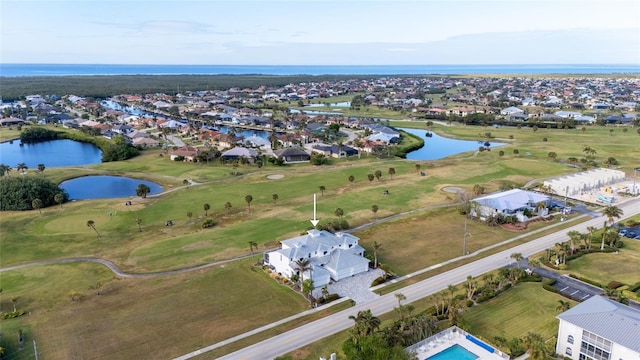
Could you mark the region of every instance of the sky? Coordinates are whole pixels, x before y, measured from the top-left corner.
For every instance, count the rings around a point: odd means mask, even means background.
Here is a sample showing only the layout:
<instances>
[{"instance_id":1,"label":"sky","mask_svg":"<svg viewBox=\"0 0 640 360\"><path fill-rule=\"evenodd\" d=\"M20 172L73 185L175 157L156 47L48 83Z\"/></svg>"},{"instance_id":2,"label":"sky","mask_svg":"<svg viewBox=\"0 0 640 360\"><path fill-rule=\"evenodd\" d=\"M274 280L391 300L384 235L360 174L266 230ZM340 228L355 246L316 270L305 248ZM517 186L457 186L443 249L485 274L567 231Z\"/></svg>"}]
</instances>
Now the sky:
<instances>
[{"instance_id":1,"label":"sky","mask_svg":"<svg viewBox=\"0 0 640 360\"><path fill-rule=\"evenodd\" d=\"M640 0L504 0L498 1L460 0L344 0L248 1L198 0L194 1L162 0L82 0L64 1L0 0L0 63L141 64L264 65L425 65L498 64L640 64Z\"/></svg>"}]
</instances>

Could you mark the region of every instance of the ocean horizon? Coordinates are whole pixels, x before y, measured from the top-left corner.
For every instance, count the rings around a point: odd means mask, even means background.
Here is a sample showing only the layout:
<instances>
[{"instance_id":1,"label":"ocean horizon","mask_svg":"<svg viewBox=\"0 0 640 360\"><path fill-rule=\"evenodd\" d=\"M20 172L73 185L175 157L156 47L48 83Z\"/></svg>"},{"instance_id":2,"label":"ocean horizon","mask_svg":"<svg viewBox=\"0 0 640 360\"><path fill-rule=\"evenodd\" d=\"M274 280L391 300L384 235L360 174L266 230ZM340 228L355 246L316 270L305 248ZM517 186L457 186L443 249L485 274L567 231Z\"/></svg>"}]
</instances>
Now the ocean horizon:
<instances>
[{"instance_id":1,"label":"ocean horizon","mask_svg":"<svg viewBox=\"0 0 640 360\"><path fill-rule=\"evenodd\" d=\"M5 63L0 65L0 77L74 76L127 75L284 75L407 75L454 75L477 74L517 74L530 75L553 74L611 74L640 73L640 64L500 64L478 65L158 65L150 64L146 65L134 64L27 64Z\"/></svg>"}]
</instances>

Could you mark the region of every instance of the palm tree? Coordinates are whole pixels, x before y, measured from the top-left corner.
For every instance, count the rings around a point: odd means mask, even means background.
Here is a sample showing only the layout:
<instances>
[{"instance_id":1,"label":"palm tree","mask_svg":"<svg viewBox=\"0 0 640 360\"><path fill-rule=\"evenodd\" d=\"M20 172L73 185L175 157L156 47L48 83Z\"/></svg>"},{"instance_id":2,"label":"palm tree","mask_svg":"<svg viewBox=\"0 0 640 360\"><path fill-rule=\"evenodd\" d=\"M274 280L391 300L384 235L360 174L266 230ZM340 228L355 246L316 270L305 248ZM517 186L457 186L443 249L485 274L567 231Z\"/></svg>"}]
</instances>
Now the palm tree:
<instances>
[{"instance_id":1,"label":"palm tree","mask_svg":"<svg viewBox=\"0 0 640 360\"><path fill-rule=\"evenodd\" d=\"M367 174L367 177L370 182L374 180L375 179L375 175L373 174Z\"/></svg>"},{"instance_id":2,"label":"palm tree","mask_svg":"<svg viewBox=\"0 0 640 360\"><path fill-rule=\"evenodd\" d=\"M228 214L232 208L232 204L230 202L226 202L224 205L225 209L227 213Z\"/></svg>"},{"instance_id":3,"label":"palm tree","mask_svg":"<svg viewBox=\"0 0 640 360\"><path fill-rule=\"evenodd\" d=\"M136 195L142 197L142 198L146 198L147 196L151 191L150 187L145 184L139 184L136 189Z\"/></svg>"},{"instance_id":4,"label":"palm tree","mask_svg":"<svg viewBox=\"0 0 640 360\"><path fill-rule=\"evenodd\" d=\"M58 193L54 195L54 201L59 204L61 209L63 208L62 205L65 199L65 197L63 193Z\"/></svg>"},{"instance_id":5,"label":"palm tree","mask_svg":"<svg viewBox=\"0 0 640 360\"><path fill-rule=\"evenodd\" d=\"M310 262L310 260L305 258L306 259L301 259L296 261L295 263L300 277L300 284L301 286L303 279L304 281L304 274L306 271L310 271L312 270L312 266ZM309 277L312 278L312 276Z\"/></svg>"},{"instance_id":6,"label":"palm tree","mask_svg":"<svg viewBox=\"0 0 640 360\"><path fill-rule=\"evenodd\" d=\"M587 249L590 249L592 240L593 240L595 233L597 230L598 229L594 226L590 226L586 228L589 233L589 235L584 237L583 240Z\"/></svg>"},{"instance_id":7,"label":"palm tree","mask_svg":"<svg viewBox=\"0 0 640 360\"><path fill-rule=\"evenodd\" d=\"M210 205L208 203L204 203L206 204L203 204L203 209L205 212L205 216L208 216L208 210L210 209Z\"/></svg>"},{"instance_id":8,"label":"palm tree","mask_svg":"<svg viewBox=\"0 0 640 360\"><path fill-rule=\"evenodd\" d=\"M342 218L344 216L344 212L342 208L336 208L335 212L334 212L337 217Z\"/></svg>"},{"instance_id":9,"label":"palm tree","mask_svg":"<svg viewBox=\"0 0 640 360\"><path fill-rule=\"evenodd\" d=\"M557 311L562 312L569 310L570 306L571 308L571 303L568 301L558 300L559 305L556 308Z\"/></svg>"},{"instance_id":10,"label":"palm tree","mask_svg":"<svg viewBox=\"0 0 640 360\"><path fill-rule=\"evenodd\" d=\"M539 216L543 210L547 208L547 204L543 201L536 203L536 210Z\"/></svg>"},{"instance_id":11,"label":"palm tree","mask_svg":"<svg viewBox=\"0 0 640 360\"><path fill-rule=\"evenodd\" d=\"M23 174L25 173L25 172L28 168L26 164L24 163L18 163L15 169Z\"/></svg>"},{"instance_id":12,"label":"palm tree","mask_svg":"<svg viewBox=\"0 0 640 360\"><path fill-rule=\"evenodd\" d=\"M41 163L42 164L38 164L37 167L41 174L42 173L43 173L45 169L45 165Z\"/></svg>"},{"instance_id":13,"label":"palm tree","mask_svg":"<svg viewBox=\"0 0 640 360\"><path fill-rule=\"evenodd\" d=\"M257 248L258 244L254 241L250 241L248 242L250 246L250 251L253 256L254 252L254 248L258 249Z\"/></svg>"},{"instance_id":14,"label":"palm tree","mask_svg":"<svg viewBox=\"0 0 640 360\"><path fill-rule=\"evenodd\" d=\"M326 187L324 185L320 185L319 188L319 189L321 192L321 196L324 196L324 191L325 193Z\"/></svg>"},{"instance_id":15,"label":"palm tree","mask_svg":"<svg viewBox=\"0 0 640 360\"><path fill-rule=\"evenodd\" d=\"M475 184L472 191L473 191L474 195L477 196L481 195L484 191L485 190L484 187L478 184Z\"/></svg>"},{"instance_id":16,"label":"palm tree","mask_svg":"<svg viewBox=\"0 0 640 360\"><path fill-rule=\"evenodd\" d=\"M87 222L87 226L92 229L96 232L98 238L100 237L100 233L97 230L95 226L95 222L92 220L88 220Z\"/></svg>"},{"instance_id":17,"label":"palm tree","mask_svg":"<svg viewBox=\"0 0 640 360\"><path fill-rule=\"evenodd\" d=\"M606 216L610 226L612 226L614 221L613 222L614 218L618 218L619 219L623 214L623 210L618 207L614 205L609 205L603 210L603 214Z\"/></svg>"},{"instance_id":18,"label":"palm tree","mask_svg":"<svg viewBox=\"0 0 640 360\"><path fill-rule=\"evenodd\" d=\"M371 210L374 214L374 218L377 219L377 213L379 209L379 208L376 204L372 205Z\"/></svg>"},{"instance_id":19,"label":"palm tree","mask_svg":"<svg viewBox=\"0 0 640 360\"><path fill-rule=\"evenodd\" d=\"M391 167L388 169L388 173L390 176L392 180L393 176L396 172L395 168Z\"/></svg>"},{"instance_id":20,"label":"palm tree","mask_svg":"<svg viewBox=\"0 0 640 360\"><path fill-rule=\"evenodd\" d=\"M188 213L186 214L189 219L189 222L192 222L192 219L193 213L189 211L190 212L186 212Z\"/></svg>"},{"instance_id":21,"label":"palm tree","mask_svg":"<svg viewBox=\"0 0 640 360\"><path fill-rule=\"evenodd\" d=\"M576 250L577 245L580 241L582 237L582 234L577 231L573 230L566 233L569 237L569 242L571 254L574 254Z\"/></svg>"},{"instance_id":22,"label":"palm tree","mask_svg":"<svg viewBox=\"0 0 640 360\"><path fill-rule=\"evenodd\" d=\"M379 181L382 176L382 172L380 170L376 170L374 174L375 178Z\"/></svg>"},{"instance_id":23,"label":"palm tree","mask_svg":"<svg viewBox=\"0 0 640 360\"><path fill-rule=\"evenodd\" d=\"M245 201L248 205L248 211L250 212L251 210L250 205L253 199L254 198L250 195L246 195L245 197Z\"/></svg>"},{"instance_id":24,"label":"palm tree","mask_svg":"<svg viewBox=\"0 0 640 360\"><path fill-rule=\"evenodd\" d=\"M348 178L348 182L349 180L350 184L353 184L354 180L355 182L355 177L352 175L351 174Z\"/></svg>"},{"instance_id":25,"label":"palm tree","mask_svg":"<svg viewBox=\"0 0 640 360\"><path fill-rule=\"evenodd\" d=\"M514 259L518 268L520 267L520 266L519 262L523 259L523 255L520 253L512 253L510 256L510 258Z\"/></svg>"},{"instance_id":26,"label":"palm tree","mask_svg":"<svg viewBox=\"0 0 640 360\"><path fill-rule=\"evenodd\" d=\"M416 172L419 172L421 167L422 166L418 163L416 163L415 166Z\"/></svg>"},{"instance_id":27,"label":"palm tree","mask_svg":"<svg viewBox=\"0 0 640 360\"><path fill-rule=\"evenodd\" d=\"M354 333L355 341L353 342L357 343L357 340L362 336L366 336L371 335L377 330L378 330L381 324L381 320L377 317L373 315L370 309L363 311L359 311L356 316L350 315L349 318L355 322L353 331Z\"/></svg>"},{"instance_id":28,"label":"palm tree","mask_svg":"<svg viewBox=\"0 0 640 360\"><path fill-rule=\"evenodd\" d=\"M377 255L382 249L382 245L378 243L376 242L378 241L374 241L373 245L374 263L374 268L377 268L378 266L378 260Z\"/></svg>"},{"instance_id":29,"label":"palm tree","mask_svg":"<svg viewBox=\"0 0 640 360\"><path fill-rule=\"evenodd\" d=\"M279 198L278 194L274 194L273 193L272 198L275 206L277 203L277 201Z\"/></svg>"},{"instance_id":30,"label":"palm tree","mask_svg":"<svg viewBox=\"0 0 640 360\"><path fill-rule=\"evenodd\" d=\"M8 175L12 170L13 169L9 166L4 164L0 164L0 176L4 176L6 174Z\"/></svg>"},{"instance_id":31,"label":"palm tree","mask_svg":"<svg viewBox=\"0 0 640 360\"><path fill-rule=\"evenodd\" d=\"M540 334L534 333L529 332L524 339L523 344L528 354L530 359L535 360L542 360L546 359L547 353L545 343L543 338Z\"/></svg>"},{"instance_id":32,"label":"palm tree","mask_svg":"<svg viewBox=\"0 0 640 360\"><path fill-rule=\"evenodd\" d=\"M31 204L33 209L37 209L41 215L41 209L43 205L43 203L41 199L40 199L37 198L32 200L32 204Z\"/></svg>"},{"instance_id":33,"label":"palm tree","mask_svg":"<svg viewBox=\"0 0 640 360\"><path fill-rule=\"evenodd\" d=\"M139 229L139 232L143 231L141 229L142 219L140 218L136 218L136 220L135 221Z\"/></svg>"}]
</instances>

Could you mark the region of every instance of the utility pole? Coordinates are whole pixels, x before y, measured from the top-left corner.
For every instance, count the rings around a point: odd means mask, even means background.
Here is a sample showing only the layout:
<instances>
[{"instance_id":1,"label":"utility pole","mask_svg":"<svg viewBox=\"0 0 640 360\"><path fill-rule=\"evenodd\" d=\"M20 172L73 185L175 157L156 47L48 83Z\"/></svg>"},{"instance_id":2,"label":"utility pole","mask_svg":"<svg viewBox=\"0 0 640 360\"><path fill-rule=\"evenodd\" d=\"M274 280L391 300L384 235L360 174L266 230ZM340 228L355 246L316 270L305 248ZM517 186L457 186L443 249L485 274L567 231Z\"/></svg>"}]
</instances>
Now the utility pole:
<instances>
[{"instance_id":1,"label":"utility pole","mask_svg":"<svg viewBox=\"0 0 640 360\"><path fill-rule=\"evenodd\" d=\"M463 245L463 254L461 255L465 256L467 254L466 249L466 242L468 233L467 230L467 219L465 218L464 228Z\"/></svg>"}]
</instances>

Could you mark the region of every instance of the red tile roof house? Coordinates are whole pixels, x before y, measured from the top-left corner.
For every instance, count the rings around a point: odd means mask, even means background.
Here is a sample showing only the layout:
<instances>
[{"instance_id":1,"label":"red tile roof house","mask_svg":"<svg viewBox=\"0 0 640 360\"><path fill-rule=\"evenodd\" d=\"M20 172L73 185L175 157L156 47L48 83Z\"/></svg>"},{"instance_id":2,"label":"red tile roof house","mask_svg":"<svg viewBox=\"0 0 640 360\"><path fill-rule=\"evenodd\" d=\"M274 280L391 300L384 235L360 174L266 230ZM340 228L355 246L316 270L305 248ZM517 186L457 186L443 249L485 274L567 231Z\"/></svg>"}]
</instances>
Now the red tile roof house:
<instances>
[{"instance_id":1,"label":"red tile roof house","mask_svg":"<svg viewBox=\"0 0 640 360\"><path fill-rule=\"evenodd\" d=\"M195 157L199 154L199 150L197 148L189 146L184 146L170 153L170 160L174 160L179 157L184 157L184 161L194 162L196 161Z\"/></svg>"}]
</instances>

